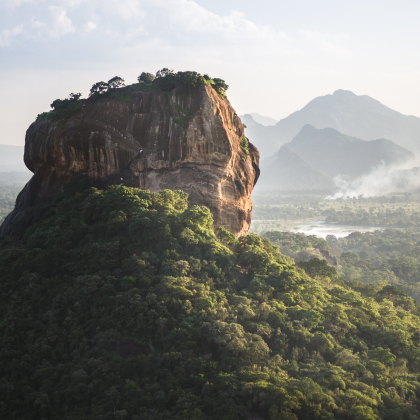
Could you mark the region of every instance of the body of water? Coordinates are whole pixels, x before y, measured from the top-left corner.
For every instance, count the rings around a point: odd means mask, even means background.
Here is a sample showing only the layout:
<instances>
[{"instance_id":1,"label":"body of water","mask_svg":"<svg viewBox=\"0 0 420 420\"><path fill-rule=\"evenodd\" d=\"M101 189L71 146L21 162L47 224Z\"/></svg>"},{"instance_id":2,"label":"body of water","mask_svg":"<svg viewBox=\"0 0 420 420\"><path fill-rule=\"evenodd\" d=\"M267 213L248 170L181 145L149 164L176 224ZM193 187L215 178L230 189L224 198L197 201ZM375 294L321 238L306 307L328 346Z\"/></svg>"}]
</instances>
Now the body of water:
<instances>
[{"instance_id":1,"label":"body of water","mask_svg":"<svg viewBox=\"0 0 420 420\"><path fill-rule=\"evenodd\" d=\"M355 226L343 225L325 224L323 220L305 222L298 225L297 228L291 229L292 232L298 233L302 233L306 235L314 235L321 238L325 239L327 235L333 235L339 238L347 236L353 232L358 231L362 233L368 232L372 232L376 230L382 230L385 228L377 227Z\"/></svg>"}]
</instances>

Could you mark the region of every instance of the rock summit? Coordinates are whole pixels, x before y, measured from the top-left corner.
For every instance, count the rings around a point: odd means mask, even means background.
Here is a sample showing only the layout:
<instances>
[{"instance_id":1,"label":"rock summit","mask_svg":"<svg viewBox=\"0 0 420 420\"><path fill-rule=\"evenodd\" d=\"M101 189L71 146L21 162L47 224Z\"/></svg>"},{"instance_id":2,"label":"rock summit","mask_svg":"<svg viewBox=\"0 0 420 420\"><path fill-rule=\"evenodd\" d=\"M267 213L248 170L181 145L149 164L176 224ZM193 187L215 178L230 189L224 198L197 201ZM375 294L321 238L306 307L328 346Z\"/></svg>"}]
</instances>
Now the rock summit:
<instances>
[{"instance_id":1,"label":"rock summit","mask_svg":"<svg viewBox=\"0 0 420 420\"><path fill-rule=\"evenodd\" d=\"M165 93L118 89L122 99L106 97L93 97L81 101L80 112L65 121L51 122L48 118L39 120L31 125L26 133L24 162L34 175L18 196L15 209L5 220L0 232L3 237L12 232L12 222L27 207L50 200L70 181L81 175L86 175L102 187L113 184L121 184L154 192L165 189L179 189L188 193L190 204L208 206L213 215L216 227L221 226L238 236L248 233L251 220L251 193L259 175L259 152L244 136L244 126L228 100L223 98L207 83L188 90L175 89L171 92Z\"/></svg>"}]
</instances>

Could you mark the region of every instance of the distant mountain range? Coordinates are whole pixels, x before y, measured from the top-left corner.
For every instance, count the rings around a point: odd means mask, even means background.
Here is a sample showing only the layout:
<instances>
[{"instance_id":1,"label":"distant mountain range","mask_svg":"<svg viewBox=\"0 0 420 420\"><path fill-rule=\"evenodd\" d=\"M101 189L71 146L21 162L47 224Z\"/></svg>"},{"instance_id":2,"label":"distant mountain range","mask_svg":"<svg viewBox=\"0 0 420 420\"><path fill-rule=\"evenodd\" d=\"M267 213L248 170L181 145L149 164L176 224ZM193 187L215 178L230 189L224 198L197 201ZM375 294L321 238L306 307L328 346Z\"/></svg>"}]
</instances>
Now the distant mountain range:
<instances>
[{"instance_id":1,"label":"distant mountain range","mask_svg":"<svg viewBox=\"0 0 420 420\"><path fill-rule=\"evenodd\" d=\"M387 107L376 100L366 95L357 96L350 91L338 90L331 94L315 98L300 110L293 113L273 126L265 126L259 123L249 114L242 116L242 120L247 126L245 132L250 141L259 149L262 158L267 157L276 152L282 145L291 141L307 123L319 129L330 127L344 134L366 140L385 138L413 152L420 152L420 118L413 116L404 115Z\"/></svg>"},{"instance_id":2,"label":"distant mountain range","mask_svg":"<svg viewBox=\"0 0 420 420\"><path fill-rule=\"evenodd\" d=\"M261 160L275 153L284 142L279 142L275 134L276 133L272 133L273 126L268 127L258 123L253 118L250 113L240 116L242 123L246 126L245 130L245 134L248 138L252 144L254 144L258 149L260 154Z\"/></svg>"},{"instance_id":3,"label":"distant mountain range","mask_svg":"<svg viewBox=\"0 0 420 420\"><path fill-rule=\"evenodd\" d=\"M24 151L24 147L22 146L4 145L0 144L0 172L26 172L30 173L23 161Z\"/></svg>"},{"instance_id":4,"label":"distant mountain range","mask_svg":"<svg viewBox=\"0 0 420 420\"><path fill-rule=\"evenodd\" d=\"M266 189L289 190L308 189L328 189L334 187L333 178L338 175L343 175L349 179L353 179L368 173L374 168L383 163L387 165L402 163L414 158L413 153L389 140L381 139L367 141L346 135L332 128L318 129L309 124L304 126L291 142L281 147L275 154L261 162L261 175L257 185L257 190Z\"/></svg>"},{"instance_id":5,"label":"distant mountain range","mask_svg":"<svg viewBox=\"0 0 420 420\"><path fill-rule=\"evenodd\" d=\"M279 120L274 119L269 117L264 116L257 113L249 113L255 122L264 126L272 126L276 124Z\"/></svg>"},{"instance_id":6,"label":"distant mountain range","mask_svg":"<svg viewBox=\"0 0 420 420\"><path fill-rule=\"evenodd\" d=\"M333 178L325 173L314 168L287 145L283 145L280 149L270 160L266 162L267 166L263 166L261 172L260 177L256 185L255 190L259 192L262 190L322 190L334 188Z\"/></svg>"}]
</instances>

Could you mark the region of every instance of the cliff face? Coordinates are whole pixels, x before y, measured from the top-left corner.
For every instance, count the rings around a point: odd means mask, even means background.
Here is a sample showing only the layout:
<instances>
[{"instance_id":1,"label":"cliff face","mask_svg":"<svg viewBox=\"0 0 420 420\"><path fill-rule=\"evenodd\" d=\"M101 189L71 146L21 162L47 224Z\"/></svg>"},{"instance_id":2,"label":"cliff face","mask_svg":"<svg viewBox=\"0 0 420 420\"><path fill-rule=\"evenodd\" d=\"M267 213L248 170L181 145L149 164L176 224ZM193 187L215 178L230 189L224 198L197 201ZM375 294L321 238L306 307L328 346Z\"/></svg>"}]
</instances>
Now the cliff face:
<instances>
[{"instance_id":1,"label":"cliff face","mask_svg":"<svg viewBox=\"0 0 420 420\"><path fill-rule=\"evenodd\" d=\"M11 232L11 222L26 207L50 200L65 184L79 175L85 174L105 186L114 183L121 183L127 186L156 191L164 189L179 189L189 193L190 203L209 207L214 216L215 226L222 226L238 236L247 233L251 220L251 204L250 195L259 175L259 154L257 149L249 143L250 157L246 156L240 145L244 130L242 123L227 100L222 100L209 85L202 85L187 93L176 90L169 94L146 92L130 92L131 103L110 99L88 100L84 102L82 113L70 119L64 124L54 124L46 120L32 124L27 133L24 159L27 166L35 174L19 195L15 209L4 222L0 232L3 237Z\"/></svg>"}]
</instances>

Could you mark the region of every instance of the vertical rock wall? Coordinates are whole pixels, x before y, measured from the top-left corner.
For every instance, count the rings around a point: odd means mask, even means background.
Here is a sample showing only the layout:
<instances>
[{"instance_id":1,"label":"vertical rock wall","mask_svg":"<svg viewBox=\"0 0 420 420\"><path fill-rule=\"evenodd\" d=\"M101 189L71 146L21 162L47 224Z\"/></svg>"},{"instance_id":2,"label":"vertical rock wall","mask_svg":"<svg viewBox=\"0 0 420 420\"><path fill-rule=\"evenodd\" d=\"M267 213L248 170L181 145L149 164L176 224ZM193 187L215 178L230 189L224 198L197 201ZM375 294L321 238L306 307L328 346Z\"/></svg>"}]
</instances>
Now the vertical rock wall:
<instances>
[{"instance_id":1,"label":"vertical rock wall","mask_svg":"<svg viewBox=\"0 0 420 420\"><path fill-rule=\"evenodd\" d=\"M86 100L81 114L72 118L64 124L42 121L31 125L26 134L25 164L35 174L18 197L16 209L9 215L1 229L2 237L11 231L11 221L24 208L50 199L61 190L64 184L82 173L103 184L120 183L132 187L157 191L164 189L181 189L189 194L191 204L207 205L213 214L216 226L222 226L239 236L247 233L251 220L251 193L259 175L259 153L253 145L249 144L249 157L241 150L240 143L245 131L242 123L227 99L223 100L209 85L202 85L188 92L174 91L170 94L146 92L131 92L131 102L106 99Z\"/></svg>"}]
</instances>

